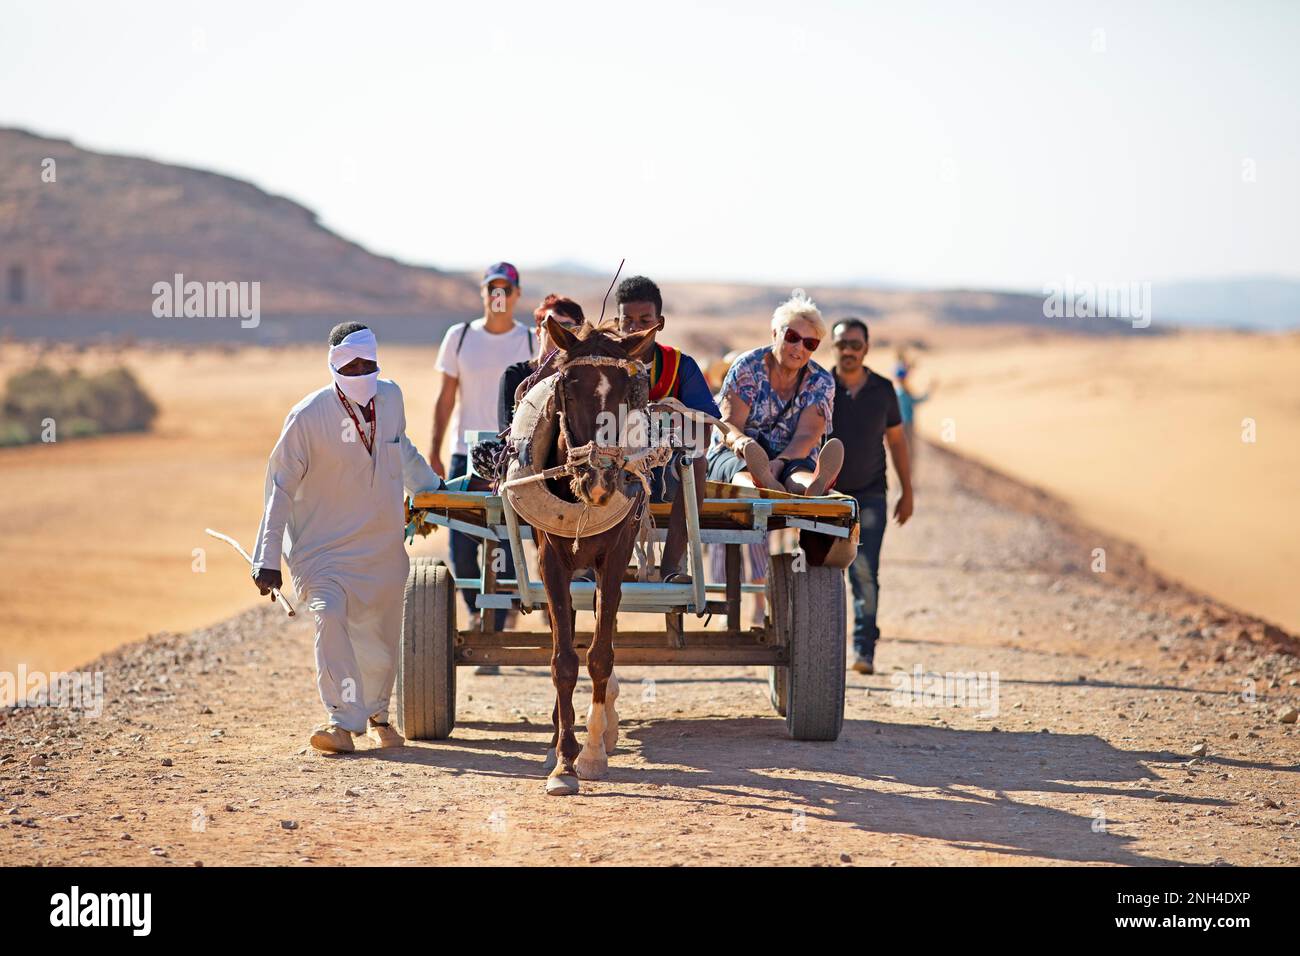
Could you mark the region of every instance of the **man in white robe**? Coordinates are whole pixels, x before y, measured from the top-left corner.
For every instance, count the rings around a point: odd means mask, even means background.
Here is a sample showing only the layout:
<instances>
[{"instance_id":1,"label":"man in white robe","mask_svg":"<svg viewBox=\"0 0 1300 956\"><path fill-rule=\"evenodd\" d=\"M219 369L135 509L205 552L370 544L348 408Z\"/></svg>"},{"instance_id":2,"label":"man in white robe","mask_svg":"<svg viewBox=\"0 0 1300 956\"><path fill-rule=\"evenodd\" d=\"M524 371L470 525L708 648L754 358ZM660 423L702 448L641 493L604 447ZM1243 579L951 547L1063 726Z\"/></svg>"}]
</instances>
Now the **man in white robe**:
<instances>
[{"instance_id":1,"label":"man in white robe","mask_svg":"<svg viewBox=\"0 0 1300 956\"><path fill-rule=\"evenodd\" d=\"M317 686L329 719L310 737L313 748L332 753L353 751L352 735L366 734L381 747L404 745L402 737L389 725L388 712L400 647L404 586L410 565L404 544L404 489L413 493L438 489L443 484L407 437L402 392L393 381L378 379L377 348L373 332L359 323L343 323L330 332L329 368L334 382L303 398L290 412L269 461L265 489L265 507L253 555L253 578L262 595L281 585L281 556L287 560L296 592L315 617Z\"/></svg>"}]
</instances>

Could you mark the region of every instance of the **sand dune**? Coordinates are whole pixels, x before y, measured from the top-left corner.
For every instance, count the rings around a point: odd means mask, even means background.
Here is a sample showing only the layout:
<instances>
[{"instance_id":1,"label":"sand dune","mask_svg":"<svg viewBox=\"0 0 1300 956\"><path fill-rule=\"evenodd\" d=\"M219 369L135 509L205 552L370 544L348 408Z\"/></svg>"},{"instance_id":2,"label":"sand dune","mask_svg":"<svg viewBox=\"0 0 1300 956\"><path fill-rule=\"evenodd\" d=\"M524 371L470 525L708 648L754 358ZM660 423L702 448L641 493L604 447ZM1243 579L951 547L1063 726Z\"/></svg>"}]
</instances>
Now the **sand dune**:
<instances>
[{"instance_id":1,"label":"sand dune","mask_svg":"<svg viewBox=\"0 0 1300 956\"><path fill-rule=\"evenodd\" d=\"M69 668L117 645L159 630L182 630L210 623L261 600L248 582L246 567L232 550L202 533L208 525L249 543L257 527L266 460L288 409L304 394L326 382L324 348L254 349L223 353L132 350L123 356L163 409L153 433L59 443L0 451L0 605L7 609L0 631L0 671L25 661L31 669ZM412 439L427 448L434 386L434 349L390 349L384 351L384 374L395 376L405 389ZM30 355L14 348L0 366L1 378L30 360ZM203 549L205 571L196 573L194 549ZM107 356L91 355L91 363L107 361Z\"/></svg>"},{"instance_id":2,"label":"sand dune","mask_svg":"<svg viewBox=\"0 0 1300 956\"><path fill-rule=\"evenodd\" d=\"M946 418L955 429L954 450L1040 486L1068 501L1086 523L1139 544L1154 567L1203 591L1297 631L1300 622L1300 426L1300 337L1199 333L1153 339L1089 340L1060 338L1021 347L938 351L924 359L917 372L922 391L928 378L940 378L940 386L919 417L921 432L932 441L943 441ZM1255 422L1255 442L1242 441L1245 418Z\"/></svg>"}]
</instances>

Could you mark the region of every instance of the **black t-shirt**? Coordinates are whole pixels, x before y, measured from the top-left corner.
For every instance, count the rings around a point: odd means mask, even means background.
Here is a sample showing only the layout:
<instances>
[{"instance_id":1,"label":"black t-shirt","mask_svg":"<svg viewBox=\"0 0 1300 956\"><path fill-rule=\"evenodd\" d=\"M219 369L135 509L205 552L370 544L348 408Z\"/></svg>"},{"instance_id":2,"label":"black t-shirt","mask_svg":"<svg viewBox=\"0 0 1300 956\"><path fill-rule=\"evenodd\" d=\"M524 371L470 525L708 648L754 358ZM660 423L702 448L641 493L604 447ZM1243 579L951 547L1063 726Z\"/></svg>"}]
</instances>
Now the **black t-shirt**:
<instances>
[{"instance_id":1,"label":"black t-shirt","mask_svg":"<svg viewBox=\"0 0 1300 956\"><path fill-rule=\"evenodd\" d=\"M498 416L499 430L503 431L511 427L515 407L514 396L519 385L534 371L535 367L531 361L522 361L506 367L501 380L498 405Z\"/></svg>"},{"instance_id":2,"label":"black t-shirt","mask_svg":"<svg viewBox=\"0 0 1300 956\"><path fill-rule=\"evenodd\" d=\"M883 439L886 429L902 422L893 383L873 371L868 370L868 379L855 395L850 395L835 373L836 389L833 410L833 437L841 439L845 448L844 464L835 483L835 490L847 493L886 493L886 457Z\"/></svg>"}]
</instances>

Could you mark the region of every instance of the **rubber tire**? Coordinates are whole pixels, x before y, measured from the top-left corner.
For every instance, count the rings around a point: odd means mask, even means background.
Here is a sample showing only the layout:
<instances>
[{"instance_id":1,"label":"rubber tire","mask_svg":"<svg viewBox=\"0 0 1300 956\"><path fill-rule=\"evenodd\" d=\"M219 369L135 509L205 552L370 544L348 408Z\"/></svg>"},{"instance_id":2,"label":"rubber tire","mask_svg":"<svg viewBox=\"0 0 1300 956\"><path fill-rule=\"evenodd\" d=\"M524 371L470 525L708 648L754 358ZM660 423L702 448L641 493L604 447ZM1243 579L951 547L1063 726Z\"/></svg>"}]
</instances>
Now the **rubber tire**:
<instances>
[{"instance_id":1,"label":"rubber tire","mask_svg":"<svg viewBox=\"0 0 1300 956\"><path fill-rule=\"evenodd\" d=\"M398 718L403 736L411 740L437 740L449 737L455 725L456 690L455 641L457 630L454 580L450 569L440 563L412 562L405 590L401 652L396 685Z\"/></svg>"},{"instance_id":2,"label":"rubber tire","mask_svg":"<svg viewBox=\"0 0 1300 956\"><path fill-rule=\"evenodd\" d=\"M783 666L770 666L768 677L769 700L777 714L783 717L787 716L789 668Z\"/></svg>"},{"instance_id":3,"label":"rubber tire","mask_svg":"<svg viewBox=\"0 0 1300 956\"><path fill-rule=\"evenodd\" d=\"M842 730L845 702L847 627L845 573L842 569L808 566L797 572L793 568L795 555L777 555L772 557L771 572L774 593L785 595L780 626L788 639L789 664L787 681L786 716L787 732L796 740L834 741Z\"/></svg>"}]
</instances>

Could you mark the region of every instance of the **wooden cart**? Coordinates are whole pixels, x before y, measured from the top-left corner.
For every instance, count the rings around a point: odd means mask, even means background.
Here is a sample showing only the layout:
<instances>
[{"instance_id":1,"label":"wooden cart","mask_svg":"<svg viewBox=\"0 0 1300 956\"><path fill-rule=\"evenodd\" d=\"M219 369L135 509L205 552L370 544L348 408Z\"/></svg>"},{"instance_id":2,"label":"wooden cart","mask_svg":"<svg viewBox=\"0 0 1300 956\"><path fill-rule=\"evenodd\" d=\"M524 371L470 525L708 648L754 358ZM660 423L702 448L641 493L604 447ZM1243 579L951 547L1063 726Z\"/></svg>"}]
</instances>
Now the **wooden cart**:
<instances>
[{"instance_id":1,"label":"wooden cart","mask_svg":"<svg viewBox=\"0 0 1300 956\"><path fill-rule=\"evenodd\" d=\"M756 497L723 497L741 492L736 486L708 483L703 508L696 510L691 470L686 468L680 493L686 496L690 583L645 583L629 579L623 586L620 612L664 614L664 630L617 630L615 639L617 665L759 665L768 668L771 704L786 720L789 735L799 740L835 740L842 728L846 663L846 613L845 570L857 546L857 501L845 496L809 498L745 489ZM485 492L443 491L419 495L408 503L409 533L426 533L437 525L473 535L513 553L516 579L496 578L490 556L479 579L455 579L448 567L427 557L413 559L405 594L402 655L397 683L398 713L406 738L445 739L455 726L456 667L486 664L549 666L552 651L549 631L496 631L493 613L481 613L477 629L458 630L456 590L473 592L475 606L483 611L510 607L525 612L545 608L545 588L530 576L522 543L533 535L502 497ZM767 585L742 584L741 547L751 543L767 544L769 533L786 528L798 531L800 546L794 553L772 555ZM741 594L761 591L767 593L767 618L762 626L741 626ZM703 545L725 547L725 581L707 582ZM575 609L593 609L595 583L575 582L571 585ZM725 615L725 630L687 629L686 618ZM658 541L666 534L670 504L651 504ZM583 662L593 633L578 631L574 643Z\"/></svg>"}]
</instances>

